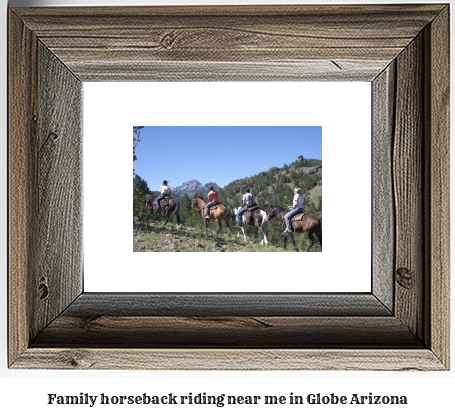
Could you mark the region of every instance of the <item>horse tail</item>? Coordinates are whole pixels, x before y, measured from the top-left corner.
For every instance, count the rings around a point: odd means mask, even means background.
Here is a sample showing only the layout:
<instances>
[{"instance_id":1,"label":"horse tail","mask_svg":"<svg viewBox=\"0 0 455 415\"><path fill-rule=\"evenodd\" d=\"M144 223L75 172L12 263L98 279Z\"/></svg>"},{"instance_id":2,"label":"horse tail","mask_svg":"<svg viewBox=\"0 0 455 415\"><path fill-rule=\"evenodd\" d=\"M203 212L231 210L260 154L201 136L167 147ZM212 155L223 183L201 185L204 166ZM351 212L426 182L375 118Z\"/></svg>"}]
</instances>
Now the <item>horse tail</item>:
<instances>
[{"instance_id":1,"label":"horse tail","mask_svg":"<svg viewBox=\"0 0 455 415\"><path fill-rule=\"evenodd\" d=\"M180 202L176 200L175 199L176 205L175 203L175 207L169 218L169 220L173 220L173 219L176 215L178 216L180 206Z\"/></svg>"},{"instance_id":2,"label":"horse tail","mask_svg":"<svg viewBox=\"0 0 455 415\"><path fill-rule=\"evenodd\" d=\"M267 215L265 211L261 210L260 210L262 217L261 229L264 233L266 232L267 224Z\"/></svg>"}]
</instances>

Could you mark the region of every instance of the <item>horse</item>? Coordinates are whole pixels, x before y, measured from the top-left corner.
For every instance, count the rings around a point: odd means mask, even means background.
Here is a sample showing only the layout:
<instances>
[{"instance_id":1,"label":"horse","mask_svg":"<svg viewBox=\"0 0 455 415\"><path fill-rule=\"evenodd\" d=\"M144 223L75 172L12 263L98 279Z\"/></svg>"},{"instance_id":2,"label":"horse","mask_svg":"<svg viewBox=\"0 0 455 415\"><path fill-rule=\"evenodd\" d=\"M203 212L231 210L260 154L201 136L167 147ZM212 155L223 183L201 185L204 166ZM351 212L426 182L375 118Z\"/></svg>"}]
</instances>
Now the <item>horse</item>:
<instances>
[{"instance_id":1,"label":"horse","mask_svg":"<svg viewBox=\"0 0 455 415\"><path fill-rule=\"evenodd\" d=\"M315 242L313 234L317 235L322 248L322 218L310 213L305 213L301 220L295 220L295 218L300 216L300 214L292 218L291 223L291 229L296 233L305 233L310 240L310 244L307 250L307 253ZM286 229L285 216L290 210L280 206L273 206L269 208L268 220L272 220L276 215L282 226L283 230ZM284 247L285 249L288 236L290 235L292 241L296 252L299 252L294 240L293 233L286 233L284 237Z\"/></svg>"},{"instance_id":2,"label":"horse","mask_svg":"<svg viewBox=\"0 0 455 415\"><path fill-rule=\"evenodd\" d=\"M242 226L241 228L245 242L247 240L244 229L244 226L254 227L255 225L262 233L262 239L260 244L268 245L268 241L266 235L267 221L267 217L266 212L259 208L256 208L250 212L249 219L246 211L242 216ZM231 214L232 220L236 222L236 216L241 207L233 207L231 210ZM240 235L240 231L237 236L238 238Z\"/></svg>"},{"instance_id":3,"label":"horse","mask_svg":"<svg viewBox=\"0 0 455 415\"><path fill-rule=\"evenodd\" d=\"M218 227L217 234L219 234L221 230L222 224L222 220L224 220L226 224L228 230L228 234L230 234L229 215L229 210L225 208L225 206L221 204L215 206L209 210L209 214L210 218L205 218L205 206L209 203L206 202L198 196L195 195L192 202L192 207L194 208L198 207L198 210L201 210L203 220L205 221L206 231L208 231L209 227L209 223L211 219L217 220Z\"/></svg>"},{"instance_id":4,"label":"horse","mask_svg":"<svg viewBox=\"0 0 455 415\"><path fill-rule=\"evenodd\" d=\"M179 216L180 202L176 200L171 198L166 206L166 202L163 198L160 202L161 207L164 212L166 216L166 220L162 228L164 228L169 221L174 219L174 217L177 217L178 226L180 226L180 218ZM153 209L156 214L157 212L156 201L157 197L152 200L151 198L147 198L146 203L148 209Z\"/></svg>"}]
</instances>

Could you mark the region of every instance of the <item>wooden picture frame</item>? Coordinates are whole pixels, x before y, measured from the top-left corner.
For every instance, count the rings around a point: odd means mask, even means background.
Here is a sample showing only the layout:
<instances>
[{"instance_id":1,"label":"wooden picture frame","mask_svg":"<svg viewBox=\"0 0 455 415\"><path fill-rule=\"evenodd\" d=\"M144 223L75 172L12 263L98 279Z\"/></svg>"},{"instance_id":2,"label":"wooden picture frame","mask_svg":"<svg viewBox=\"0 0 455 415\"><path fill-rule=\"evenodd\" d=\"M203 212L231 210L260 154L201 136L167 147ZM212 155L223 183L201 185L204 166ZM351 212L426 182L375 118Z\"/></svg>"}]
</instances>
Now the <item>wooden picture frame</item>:
<instances>
[{"instance_id":1,"label":"wooden picture frame","mask_svg":"<svg viewBox=\"0 0 455 415\"><path fill-rule=\"evenodd\" d=\"M431 370L449 370L449 4L420 4L416 5L348 5L148 7L12 8L9 12L9 368L92 369ZM372 293L350 294L234 294L119 294L85 293L83 287L82 190L82 81L287 81L338 80L371 82L373 103Z\"/></svg>"}]
</instances>

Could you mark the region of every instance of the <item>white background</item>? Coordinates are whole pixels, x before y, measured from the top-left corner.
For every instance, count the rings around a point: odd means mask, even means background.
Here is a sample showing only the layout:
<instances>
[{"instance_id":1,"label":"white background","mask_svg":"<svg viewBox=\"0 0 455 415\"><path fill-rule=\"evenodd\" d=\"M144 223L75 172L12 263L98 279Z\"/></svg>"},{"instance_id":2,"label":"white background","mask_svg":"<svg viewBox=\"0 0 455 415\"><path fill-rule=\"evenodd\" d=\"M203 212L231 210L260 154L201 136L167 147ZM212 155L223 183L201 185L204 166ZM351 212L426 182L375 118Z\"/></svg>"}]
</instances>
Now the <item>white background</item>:
<instances>
[{"instance_id":1,"label":"white background","mask_svg":"<svg viewBox=\"0 0 455 415\"><path fill-rule=\"evenodd\" d=\"M183 83L84 83L84 289L88 292L101 291L136 292L367 292L371 291L371 151L371 83L318 82L302 83L291 82L279 83ZM323 252L247 253L132 253L131 148L130 138L132 125L231 126L322 126L324 178L324 243ZM172 143L165 143L150 160L163 154L172 161ZM355 214L355 223L349 221L349 214ZM296 148L296 156L304 152L303 148ZM200 272L211 268L216 273ZM290 240L288 250L294 251ZM286 145L285 140L277 145Z\"/></svg>"},{"instance_id":2,"label":"white background","mask_svg":"<svg viewBox=\"0 0 455 415\"><path fill-rule=\"evenodd\" d=\"M0 228L3 236L0 241L1 246L2 282L0 286L2 302L0 372L0 406L2 413L71 414L164 413L178 414L183 413L215 413L219 411L226 413L237 413L354 414L383 414L384 412L401 414L431 413L448 414L454 411L453 392L455 386L454 371L426 373L366 372L322 372L290 371L274 372L216 371L212 372L190 371L138 372L96 371L52 371L6 370L6 170L6 1L2 0L1 14L3 34L0 38L1 55L3 63L0 67L0 102L2 110L0 114L2 170L0 184L2 195ZM314 391L324 393L355 393L406 394L410 402L408 406L382 406L310 407L260 407L208 408L204 407L168 408L138 408L106 407L84 408L78 407L64 408L46 405L46 393L56 393L74 395L84 392L95 394L105 393L114 394L164 394L168 393L183 394L190 391L197 392L237 394L267 394L310 393ZM95 3L87 0L77 2L69 0L12 0L9 5L52 5L125 4L125 2L110 0L99 0ZM167 4L200 4L201 1L168 1ZM158 2L136 0L135 4L158 4ZM250 3L280 3L280 1L250 1ZM286 0L281 3L305 3L291 0ZM339 3L335 1L314 2L309 3ZM234 1L230 4L245 3L240 1ZM455 332L452 321L452 333Z\"/></svg>"}]
</instances>

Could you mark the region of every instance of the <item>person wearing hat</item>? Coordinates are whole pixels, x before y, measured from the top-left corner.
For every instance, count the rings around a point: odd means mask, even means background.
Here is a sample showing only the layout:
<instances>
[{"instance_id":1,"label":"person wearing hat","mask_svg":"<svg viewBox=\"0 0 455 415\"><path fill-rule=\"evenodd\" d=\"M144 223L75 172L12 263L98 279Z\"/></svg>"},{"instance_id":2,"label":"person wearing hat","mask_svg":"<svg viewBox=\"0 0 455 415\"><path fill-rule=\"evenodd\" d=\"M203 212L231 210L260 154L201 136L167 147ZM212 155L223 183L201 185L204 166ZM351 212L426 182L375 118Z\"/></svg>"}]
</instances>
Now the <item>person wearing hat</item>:
<instances>
[{"instance_id":1,"label":"person wearing hat","mask_svg":"<svg viewBox=\"0 0 455 415\"><path fill-rule=\"evenodd\" d=\"M164 179L163 184L160 188L159 193L160 191L160 195L156 200L156 202L157 212L161 212L162 210L159 202L167 196L171 194L171 189L168 185L167 187L168 181Z\"/></svg>"},{"instance_id":2,"label":"person wearing hat","mask_svg":"<svg viewBox=\"0 0 455 415\"><path fill-rule=\"evenodd\" d=\"M288 233L292 232L291 227L291 219L298 214L303 212L303 199L300 193L302 189L298 188L295 188L294 191L293 206L289 206L290 209L293 209L288 213L287 213L285 217L286 225L286 229L283 233Z\"/></svg>"},{"instance_id":3,"label":"person wearing hat","mask_svg":"<svg viewBox=\"0 0 455 415\"><path fill-rule=\"evenodd\" d=\"M207 197L209 201L205 207L205 218L209 220L210 216L209 212L210 208L214 203L219 202L218 196L218 192L213 189L213 185L209 187L210 192L209 192Z\"/></svg>"}]
</instances>

